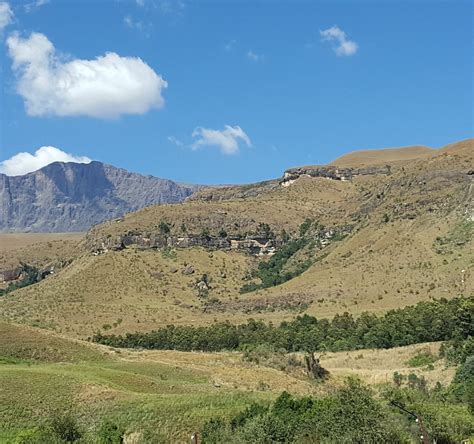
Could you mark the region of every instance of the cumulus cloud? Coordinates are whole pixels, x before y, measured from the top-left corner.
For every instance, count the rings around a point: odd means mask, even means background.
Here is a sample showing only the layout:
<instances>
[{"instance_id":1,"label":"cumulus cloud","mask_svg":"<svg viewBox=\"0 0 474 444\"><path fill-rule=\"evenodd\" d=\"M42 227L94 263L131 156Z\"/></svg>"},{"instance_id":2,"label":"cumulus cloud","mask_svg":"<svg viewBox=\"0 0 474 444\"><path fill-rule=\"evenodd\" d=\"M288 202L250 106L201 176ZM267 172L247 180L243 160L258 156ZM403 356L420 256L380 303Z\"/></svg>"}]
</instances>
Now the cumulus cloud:
<instances>
[{"instance_id":1,"label":"cumulus cloud","mask_svg":"<svg viewBox=\"0 0 474 444\"><path fill-rule=\"evenodd\" d=\"M320 32L323 41L328 41L334 44L333 48L336 54L340 56L348 56L353 55L357 52L358 48L358 44L354 41L349 39L346 34L342 29L337 26L333 26Z\"/></svg>"},{"instance_id":2,"label":"cumulus cloud","mask_svg":"<svg viewBox=\"0 0 474 444\"><path fill-rule=\"evenodd\" d=\"M65 152L55 147L49 146L44 146L40 148L33 154L26 152L21 152L4 161L0 162L0 172L8 176L17 176L26 174L37 170L56 161L64 162L85 163L89 163L92 161L88 157L80 156L75 156Z\"/></svg>"},{"instance_id":3,"label":"cumulus cloud","mask_svg":"<svg viewBox=\"0 0 474 444\"><path fill-rule=\"evenodd\" d=\"M164 106L162 92L167 86L167 82L148 65L138 57L122 57L112 51L92 60L74 59L66 62L57 54L53 45L45 35L40 33L33 33L27 38L23 39L17 34L11 35L6 41L17 77L17 91L24 99L27 113L32 116L56 115L61 116L88 116L98 118L116 118L124 114L143 114L153 108L160 108Z\"/></svg>"},{"instance_id":4,"label":"cumulus cloud","mask_svg":"<svg viewBox=\"0 0 474 444\"><path fill-rule=\"evenodd\" d=\"M5 27L12 23L14 15L14 14L8 2L0 2L0 32L4 30Z\"/></svg>"},{"instance_id":5,"label":"cumulus cloud","mask_svg":"<svg viewBox=\"0 0 474 444\"><path fill-rule=\"evenodd\" d=\"M198 127L193 131L192 136L198 139L191 145L191 148L195 150L201 147L208 146L216 146L223 154L230 155L235 154L239 152L239 140L243 142L246 146L251 146L251 142L250 139L240 126L233 126L225 125L224 130L217 130Z\"/></svg>"}]
</instances>

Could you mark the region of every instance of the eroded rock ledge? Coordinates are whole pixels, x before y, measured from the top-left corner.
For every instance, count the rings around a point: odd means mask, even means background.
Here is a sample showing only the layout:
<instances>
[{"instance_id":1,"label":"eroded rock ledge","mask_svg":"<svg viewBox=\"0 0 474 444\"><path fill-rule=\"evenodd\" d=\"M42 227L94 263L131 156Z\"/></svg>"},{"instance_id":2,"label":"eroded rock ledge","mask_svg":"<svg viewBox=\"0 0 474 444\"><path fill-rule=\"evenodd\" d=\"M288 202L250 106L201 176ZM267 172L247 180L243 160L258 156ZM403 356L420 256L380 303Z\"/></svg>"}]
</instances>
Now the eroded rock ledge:
<instances>
[{"instance_id":1,"label":"eroded rock ledge","mask_svg":"<svg viewBox=\"0 0 474 444\"><path fill-rule=\"evenodd\" d=\"M257 256L271 256L287 241L275 235L248 234L244 237L231 235L224 237L212 235L183 235L165 234L153 232L127 232L129 233L97 238L92 236L86 236L86 248L95 255L103 254L109 251L119 251L133 245L143 249L156 249L201 247L210 250L237 251ZM329 244L333 239L346 236L354 230L353 224L327 228L321 228L307 237L317 242L323 247Z\"/></svg>"},{"instance_id":2,"label":"eroded rock ledge","mask_svg":"<svg viewBox=\"0 0 474 444\"><path fill-rule=\"evenodd\" d=\"M179 236L150 233L137 234L130 234L120 235L103 239L89 240L88 245L89 249L96 255L105 253L111 250L120 250L132 245L145 249L187 248L196 247L202 247L209 250L232 250L244 252L255 255L273 255L282 242L272 238L260 236L250 236L243 238L232 237L204 236Z\"/></svg>"},{"instance_id":3,"label":"eroded rock ledge","mask_svg":"<svg viewBox=\"0 0 474 444\"><path fill-rule=\"evenodd\" d=\"M307 166L292 168L286 170L283 177L280 182L281 185L288 186L301 176L316 177L328 178L328 179L344 181L351 180L353 177L365 175L391 175L391 169L389 165L385 166L379 167L351 168L342 168L335 166Z\"/></svg>"}]
</instances>

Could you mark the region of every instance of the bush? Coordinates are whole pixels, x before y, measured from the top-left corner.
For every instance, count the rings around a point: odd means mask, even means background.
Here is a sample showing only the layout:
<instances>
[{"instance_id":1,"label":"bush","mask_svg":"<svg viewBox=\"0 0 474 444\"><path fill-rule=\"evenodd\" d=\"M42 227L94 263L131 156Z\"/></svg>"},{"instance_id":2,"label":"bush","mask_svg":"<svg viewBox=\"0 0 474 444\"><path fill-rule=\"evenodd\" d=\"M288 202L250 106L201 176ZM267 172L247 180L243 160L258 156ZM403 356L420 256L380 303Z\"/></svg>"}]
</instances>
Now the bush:
<instances>
[{"instance_id":1,"label":"bush","mask_svg":"<svg viewBox=\"0 0 474 444\"><path fill-rule=\"evenodd\" d=\"M165 235L170 233L171 229L170 225L167 223L161 220L158 226L160 233Z\"/></svg>"},{"instance_id":2,"label":"bush","mask_svg":"<svg viewBox=\"0 0 474 444\"><path fill-rule=\"evenodd\" d=\"M15 290L37 283L41 278L39 271L39 269L33 266L23 263L21 265L21 272L23 276L21 279L15 282L11 282L5 289L0 289L0 296L7 294Z\"/></svg>"},{"instance_id":3,"label":"bush","mask_svg":"<svg viewBox=\"0 0 474 444\"><path fill-rule=\"evenodd\" d=\"M123 439L125 432L123 428L112 422L107 420L102 423L98 432L98 440L99 444L119 444L123 443Z\"/></svg>"},{"instance_id":4,"label":"bush","mask_svg":"<svg viewBox=\"0 0 474 444\"><path fill-rule=\"evenodd\" d=\"M354 442L361 443L384 442L399 442L405 437L392 425L393 421L389 413L374 399L370 390L354 379L349 379L345 386L332 395L322 398L305 397L297 398L285 392L280 395L270 407L254 404L238 415L228 423L221 419L208 421L203 430L203 443L224 442L218 440L212 441L210 437L228 436L229 430L233 431L231 442L273 443L310 442Z\"/></svg>"},{"instance_id":5,"label":"bush","mask_svg":"<svg viewBox=\"0 0 474 444\"><path fill-rule=\"evenodd\" d=\"M453 383L464 383L474 381L474 355L470 355L466 360L458 369L454 378Z\"/></svg>"},{"instance_id":6,"label":"bush","mask_svg":"<svg viewBox=\"0 0 474 444\"><path fill-rule=\"evenodd\" d=\"M432 355L433 354L429 351L423 351L414 356L407 361L407 364L411 367L421 367L426 366L432 364L436 361L436 357Z\"/></svg>"},{"instance_id":7,"label":"bush","mask_svg":"<svg viewBox=\"0 0 474 444\"><path fill-rule=\"evenodd\" d=\"M36 427L32 429L23 430L18 432L12 444L42 444L46 443L51 444L60 444L61 442L58 437L53 436L52 431L40 427Z\"/></svg>"},{"instance_id":8,"label":"bush","mask_svg":"<svg viewBox=\"0 0 474 444\"><path fill-rule=\"evenodd\" d=\"M468 356L474 355L474 336L469 336L465 339L459 337L450 341L446 343L442 344L440 352L441 356L445 357L450 363L457 364L461 364L466 360Z\"/></svg>"},{"instance_id":9,"label":"bush","mask_svg":"<svg viewBox=\"0 0 474 444\"><path fill-rule=\"evenodd\" d=\"M81 438L82 434L75 418L70 412L58 414L51 419L50 426L51 430L56 437L65 442L73 442L78 440Z\"/></svg>"},{"instance_id":10,"label":"bush","mask_svg":"<svg viewBox=\"0 0 474 444\"><path fill-rule=\"evenodd\" d=\"M218 418L214 418L206 422L202 430L201 435L202 443L213 444L220 444L224 438L226 442L231 442L230 438L229 440L224 437L230 435L230 429L223 419Z\"/></svg>"},{"instance_id":11,"label":"bush","mask_svg":"<svg viewBox=\"0 0 474 444\"><path fill-rule=\"evenodd\" d=\"M417 411L422 417L431 439L439 443L457 443L465 440L474 434L474 423L471 415L465 407L456 405L425 404L417 406Z\"/></svg>"}]
</instances>

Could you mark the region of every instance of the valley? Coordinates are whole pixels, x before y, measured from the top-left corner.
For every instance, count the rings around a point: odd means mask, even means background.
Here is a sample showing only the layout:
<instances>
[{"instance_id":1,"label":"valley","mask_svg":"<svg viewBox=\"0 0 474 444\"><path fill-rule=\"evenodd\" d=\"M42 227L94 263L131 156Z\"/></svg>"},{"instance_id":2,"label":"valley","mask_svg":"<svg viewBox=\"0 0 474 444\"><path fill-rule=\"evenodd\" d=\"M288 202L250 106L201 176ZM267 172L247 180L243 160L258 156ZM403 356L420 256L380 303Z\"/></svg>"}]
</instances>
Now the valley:
<instances>
[{"instance_id":1,"label":"valley","mask_svg":"<svg viewBox=\"0 0 474 444\"><path fill-rule=\"evenodd\" d=\"M213 433L231 433L225 422L242 414L255 402L273 412L284 391L294 396L337 401L349 389L347 377L356 377L370 390L365 394L381 408L391 429L379 432L402 435L411 425L386 403L394 397L404 397L406 404L424 413L432 434L442 424L444 434L473 433L463 386L455 382L467 358L457 358L461 346L470 353L474 264L472 171L474 144L472 139L437 150L416 147L396 150L354 153L337 160L337 165L291 168L279 179L255 184L201 189L180 203L149 206L94 226L85 233L1 233L0 270L4 279L0 301L1 442L16 442L29 434L40 443L55 422L74 423L84 442L92 442L102 433L121 433L129 443L154 442L185 442L192 433L203 434L205 442L216 442ZM211 351L199 345L187 346L194 332L211 341L220 325L257 330L259 320L267 327L254 342L246 336L235 346L220 345ZM151 331L168 328L183 333L183 340L163 351L141 343ZM321 366L330 373L326 380L315 380L304 366L309 351L315 352ZM278 333L302 322L285 347L279 346ZM437 319L441 309L450 299L456 304L446 319ZM409 327L386 331L392 318ZM241 425L236 436L246 436L248 426ZM452 328L442 323L466 320ZM448 426L451 420L458 424L458 432ZM416 322L425 325L420 334Z\"/></svg>"}]
</instances>

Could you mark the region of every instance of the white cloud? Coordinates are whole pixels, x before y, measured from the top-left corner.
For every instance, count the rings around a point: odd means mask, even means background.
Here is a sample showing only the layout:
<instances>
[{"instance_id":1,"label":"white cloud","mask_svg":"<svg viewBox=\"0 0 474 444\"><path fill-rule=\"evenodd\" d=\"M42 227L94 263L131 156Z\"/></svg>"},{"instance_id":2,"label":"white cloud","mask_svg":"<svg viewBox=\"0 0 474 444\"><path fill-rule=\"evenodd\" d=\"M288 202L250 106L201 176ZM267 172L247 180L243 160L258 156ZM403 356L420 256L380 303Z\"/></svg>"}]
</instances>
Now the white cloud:
<instances>
[{"instance_id":1,"label":"white cloud","mask_svg":"<svg viewBox=\"0 0 474 444\"><path fill-rule=\"evenodd\" d=\"M29 13L51 2L49 1L51 0L37 0L30 3L28 3L24 5L24 9L26 13Z\"/></svg>"},{"instance_id":2,"label":"white cloud","mask_svg":"<svg viewBox=\"0 0 474 444\"><path fill-rule=\"evenodd\" d=\"M217 130L198 127L193 131L192 136L199 138L190 147L195 150L204 146L215 146L219 148L222 153L228 155L239 153L239 139L244 142L247 146L251 146L251 141L247 135L240 126L233 126L225 125L224 130Z\"/></svg>"},{"instance_id":3,"label":"white cloud","mask_svg":"<svg viewBox=\"0 0 474 444\"><path fill-rule=\"evenodd\" d=\"M263 60L264 56L263 55L254 53L252 50L249 50L246 55L249 60L256 62Z\"/></svg>"},{"instance_id":4,"label":"white cloud","mask_svg":"<svg viewBox=\"0 0 474 444\"><path fill-rule=\"evenodd\" d=\"M145 28L150 28L150 25L146 26L143 21L135 20L130 16L126 16L124 19L125 24L128 28L137 30L141 32L145 32Z\"/></svg>"},{"instance_id":5,"label":"white cloud","mask_svg":"<svg viewBox=\"0 0 474 444\"><path fill-rule=\"evenodd\" d=\"M143 7L145 4L145 0L136 0L136 4L141 7Z\"/></svg>"},{"instance_id":6,"label":"white cloud","mask_svg":"<svg viewBox=\"0 0 474 444\"><path fill-rule=\"evenodd\" d=\"M13 20L14 14L8 2L0 2L0 33L6 27L10 24L11 24Z\"/></svg>"},{"instance_id":7,"label":"white cloud","mask_svg":"<svg viewBox=\"0 0 474 444\"><path fill-rule=\"evenodd\" d=\"M24 99L27 113L32 116L54 115L65 116L87 116L99 118L116 118L124 114L143 114L153 108L160 108L164 106L162 92L167 86L167 82L148 65L138 57L122 57L115 53L110 52L93 60L74 59L66 62L57 54L53 45L46 36L40 33L33 33L27 38L23 39L17 34L11 35L7 40L8 51L13 62L13 68L17 75L17 91Z\"/></svg>"},{"instance_id":8,"label":"white cloud","mask_svg":"<svg viewBox=\"0 0 474 444\"><path fill-rule=\"evenodd\" d=\"M320 32L323 41L327 41L335 43L334 50L337 55L342 56L348 56L353 55L357 52L358 48L358 44L354 41L349 39L346 34L342 29L337 26L333 26Z\"/></svg>"},{"instance_id":9,"label":"white cloud","mask_svg":"<svg viewBox=\"0 0 474 444\"><path fill-rule=\"evenodd\" d=\"M167 138L169 142L179 147L183 147L184 145L184 143L180 140L178 139L174 136L168 136L168 138Z\"/></svg>"},{"instance_id":10,"label":"white cloud","mask_svg":"<svg viewBox=\"0 0 474 444\"><path fill-rule=\"evenodd\" d=\"M19 153L6 160L0 162L0 173L6 174L8 176L17 176L26 174L37 170L56 161L63 162L88 163L92 161L87 157L73 155L51 146L44 146L40 148L33 154L26 152Z\"/></svg>"}]
</instances>

